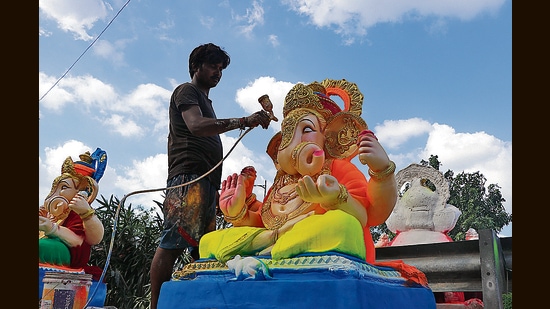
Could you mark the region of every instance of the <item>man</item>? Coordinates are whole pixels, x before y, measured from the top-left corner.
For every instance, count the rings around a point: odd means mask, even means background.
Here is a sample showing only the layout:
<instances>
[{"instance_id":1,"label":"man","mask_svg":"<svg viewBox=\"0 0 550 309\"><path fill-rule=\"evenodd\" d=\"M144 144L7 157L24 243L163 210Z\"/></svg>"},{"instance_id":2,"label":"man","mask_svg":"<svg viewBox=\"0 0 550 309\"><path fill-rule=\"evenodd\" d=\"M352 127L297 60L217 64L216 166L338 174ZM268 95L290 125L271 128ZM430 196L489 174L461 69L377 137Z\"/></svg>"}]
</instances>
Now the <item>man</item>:
<instances>
[{"instance_id":1,"label":"man","mask_svg":"<svg viewBox=\"0 0 550 309\"><path fill-rule=\"evenodd\" d=\"M189 70L191 81L177 86L171 97L169 110L168 165L167 187L172 187L191 182L190 184L167 190L163 204L164 224L159 246L153 258L150 271L151 289L151 309L156 309L162 283L170 280L175 260L188 248L193 259L198 259L198 242L205 233L215 230L215 217L221 180L222 164L213 169L223 159L223 150L219 134L232 130L261 125L266 130L271 120L267 112L261 110L247 117L223 119L217 119L209 94L210 89L216 86L222 77L222 71L230 64L230 57L223 49L216 45L209 43L196 47L189 56Z\"/></svg>"}]
</instances>

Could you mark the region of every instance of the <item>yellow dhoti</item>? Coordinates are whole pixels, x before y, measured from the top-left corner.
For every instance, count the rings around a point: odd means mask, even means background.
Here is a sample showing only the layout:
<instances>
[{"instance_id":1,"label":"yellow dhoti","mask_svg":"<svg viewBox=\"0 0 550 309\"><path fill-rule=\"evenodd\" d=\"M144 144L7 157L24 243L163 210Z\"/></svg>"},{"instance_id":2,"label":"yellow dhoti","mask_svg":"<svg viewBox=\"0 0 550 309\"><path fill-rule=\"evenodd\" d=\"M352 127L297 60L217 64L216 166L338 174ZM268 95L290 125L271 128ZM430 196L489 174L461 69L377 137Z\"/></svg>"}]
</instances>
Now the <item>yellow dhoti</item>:
<instances>
[{"instance_id":1,"label":"yellow dhoti","mask_svg":"<svg viewBox=\"0 0 550 309\"><path fill-rule=\"evenodd\" d=\"M364 260L366 252L363 236L363 229L358 220L352 216L340 210L332 210L322 214L312 215L296 223L291 230L280 236L271 251L272 259L290 258L303 253L313 253L333 251L350 255ZM236 255L247 256L255 255L265 248L255 248L251 245L254 238L267 229L255 227L233 227L225 229L218 230L205 234L201 239L199 245L200 258L214 258L220 261L224 262L232 258Z\"/></svg>"}]
</instances>

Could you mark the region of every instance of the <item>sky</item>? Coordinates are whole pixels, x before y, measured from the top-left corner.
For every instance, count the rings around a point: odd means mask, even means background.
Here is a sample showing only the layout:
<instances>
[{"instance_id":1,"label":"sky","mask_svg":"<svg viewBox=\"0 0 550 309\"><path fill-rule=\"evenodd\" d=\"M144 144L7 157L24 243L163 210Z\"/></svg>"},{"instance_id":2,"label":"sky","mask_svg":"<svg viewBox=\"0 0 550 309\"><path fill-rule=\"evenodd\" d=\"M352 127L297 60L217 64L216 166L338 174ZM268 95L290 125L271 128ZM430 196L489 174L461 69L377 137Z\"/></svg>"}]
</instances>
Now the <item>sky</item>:
<instances>
[{"instance_id":1,"label":"sky","mask_svg":"<svg viewBox=\"0 0 550 309\"><path fill-rule=\"evenodd\" d=\"M68 155L75 161L81 153L101 148L108 153L107 169L100 182L99 196L126 198L124 206L157 208L155 201L162 202L167 173L168 106L172 91L179 84L190 81L187 57L197 45L211 42L225 49L232 59L220 82L210 93L218 119L247 116L261 109L257 98L267 93L274 106L274 113L281 120L284 96L295 84L341 78L356 84L364 96L362 116L399 170L436 154L441 164L440 171L452 170L455 174L480 172L487 180L486 185L495 184L500 187L506 211L512 214L512 0L275 0L160 1L142 0L39 0L39 206L43 202ZM238 129L221 135L224 148L223 179L250 164L259 172L254 191L261 198L265 193L263 186L272 184L276 171L266 151L267 143L280 128L280 122L272 122L267 129L255 128L242 137ZM511 223L500 232L501 236L513 236ZM368 168L354 158L353 162L367 175Z\"/></svg>"}]
</instances>

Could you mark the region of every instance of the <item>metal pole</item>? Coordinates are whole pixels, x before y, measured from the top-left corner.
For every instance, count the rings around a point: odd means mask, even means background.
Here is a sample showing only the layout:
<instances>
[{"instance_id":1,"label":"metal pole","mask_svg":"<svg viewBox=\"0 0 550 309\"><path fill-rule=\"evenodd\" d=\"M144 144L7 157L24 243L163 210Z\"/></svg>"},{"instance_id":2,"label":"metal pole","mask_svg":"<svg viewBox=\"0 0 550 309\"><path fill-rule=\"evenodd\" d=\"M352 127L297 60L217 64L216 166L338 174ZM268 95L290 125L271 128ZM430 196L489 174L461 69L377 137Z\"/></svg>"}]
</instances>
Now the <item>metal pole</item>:
<instances>
[{"instance_id":1,"label":"metal pole","mask_svg":"<svg viewBox=\"0 0 550 309\"><path fill-rule=\"evenodd\" d=\"M264 189L264 197L263 195L264 199L265 199L267 188L267 182L268 181L264 180L264 185L253 185L256 187L260 187Z\"/></svg>"}]
</instances>

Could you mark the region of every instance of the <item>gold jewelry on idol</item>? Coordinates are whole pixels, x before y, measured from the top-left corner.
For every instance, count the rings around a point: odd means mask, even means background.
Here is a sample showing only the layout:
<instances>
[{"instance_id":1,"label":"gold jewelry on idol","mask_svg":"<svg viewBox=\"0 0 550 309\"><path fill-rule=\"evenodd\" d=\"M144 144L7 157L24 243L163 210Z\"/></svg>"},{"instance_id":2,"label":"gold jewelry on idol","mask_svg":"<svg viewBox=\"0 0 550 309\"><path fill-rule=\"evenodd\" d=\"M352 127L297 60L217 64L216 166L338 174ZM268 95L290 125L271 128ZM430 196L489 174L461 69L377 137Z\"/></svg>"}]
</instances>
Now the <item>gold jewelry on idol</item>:
<instances>
[{"instance_id":1,"label":"gold jewelry on idol","mask_svg":"<svg viewBox=\"0 0 550 309\"><path fill-rule=\"evenodd\" d=\"M245 216L247 212L247 206L245 205L244 204L240 212L235 216L224 215L225 220L228 222L233 224L242 220Z\"/></svg>"},{"instance_id":2,"label":"gold jewelry on idol","mask_svg":"<svg viewBox=\"0 0 550 309\"><path fill-rule=\"evenodd\" d=\"M349 195L347 188L344 185L340 184L339 185L340 190L336 200L333 204L330 204L331 208L335 205L339 205L344 203L347 202Z\"/></svg>"},{"instance_id":3,"label":"gold jewelry on idol","mask_svg":"<svg viewBox=\"0 0 550 309\"><path fill-rule=\"evenodd\" d=\"M298 197L294 186L289 192L281 193L280 189L287 185L296 184L300 176L290 175L279 172L276 177L272 189L267 198L265 203L263 203L261 211L261 218L266 228L270 230L278 229L284 225L288 221L302 214L310 207L312 203L303 201L296 208L290 212L282 215L274 215L271 209L271 202L283 205ZM319 176L323 174L330 174L330 167L333 161L329 159L325 161L322 170L318 174L311 176L315 182Z\"/></svg>"},{"instance_id":4,"label":"gold jewelry on idol","mask_svg":"<svg viewBox=\"0 0 550 309\"><path fill-rule=\"evenodd\" d=\"M373 172L369 167L368 173L371 177L372 178L376 180L382 180L386 178L395 172L396 166L394 162L390 160L390 163L388 167L384 170L380 172Z\"/></svg>"},{"instance_id":5,"label":"gold jewelry on idol","mask_svg":"<svg viewBox=\"0 0 550 309\"><path fill-rule=\"evenodd\" d=\"M251 204L255 202L257 198L256 199L256 194L252 193L246 198L245 202L246 208L249 208Z\"/></svg>"},{"instance_id":6,"label":"gold jewelry on idol","mask_svg":"<svg viewBox=\"0 0 550 309\"><path fill-rule=\"evenodd\" d=\"M88 210L88 211L81 215L79 215L82 220L85 221L89 219L95 214L95 210L92 208Z\"/></svg>"}]
</instances>

